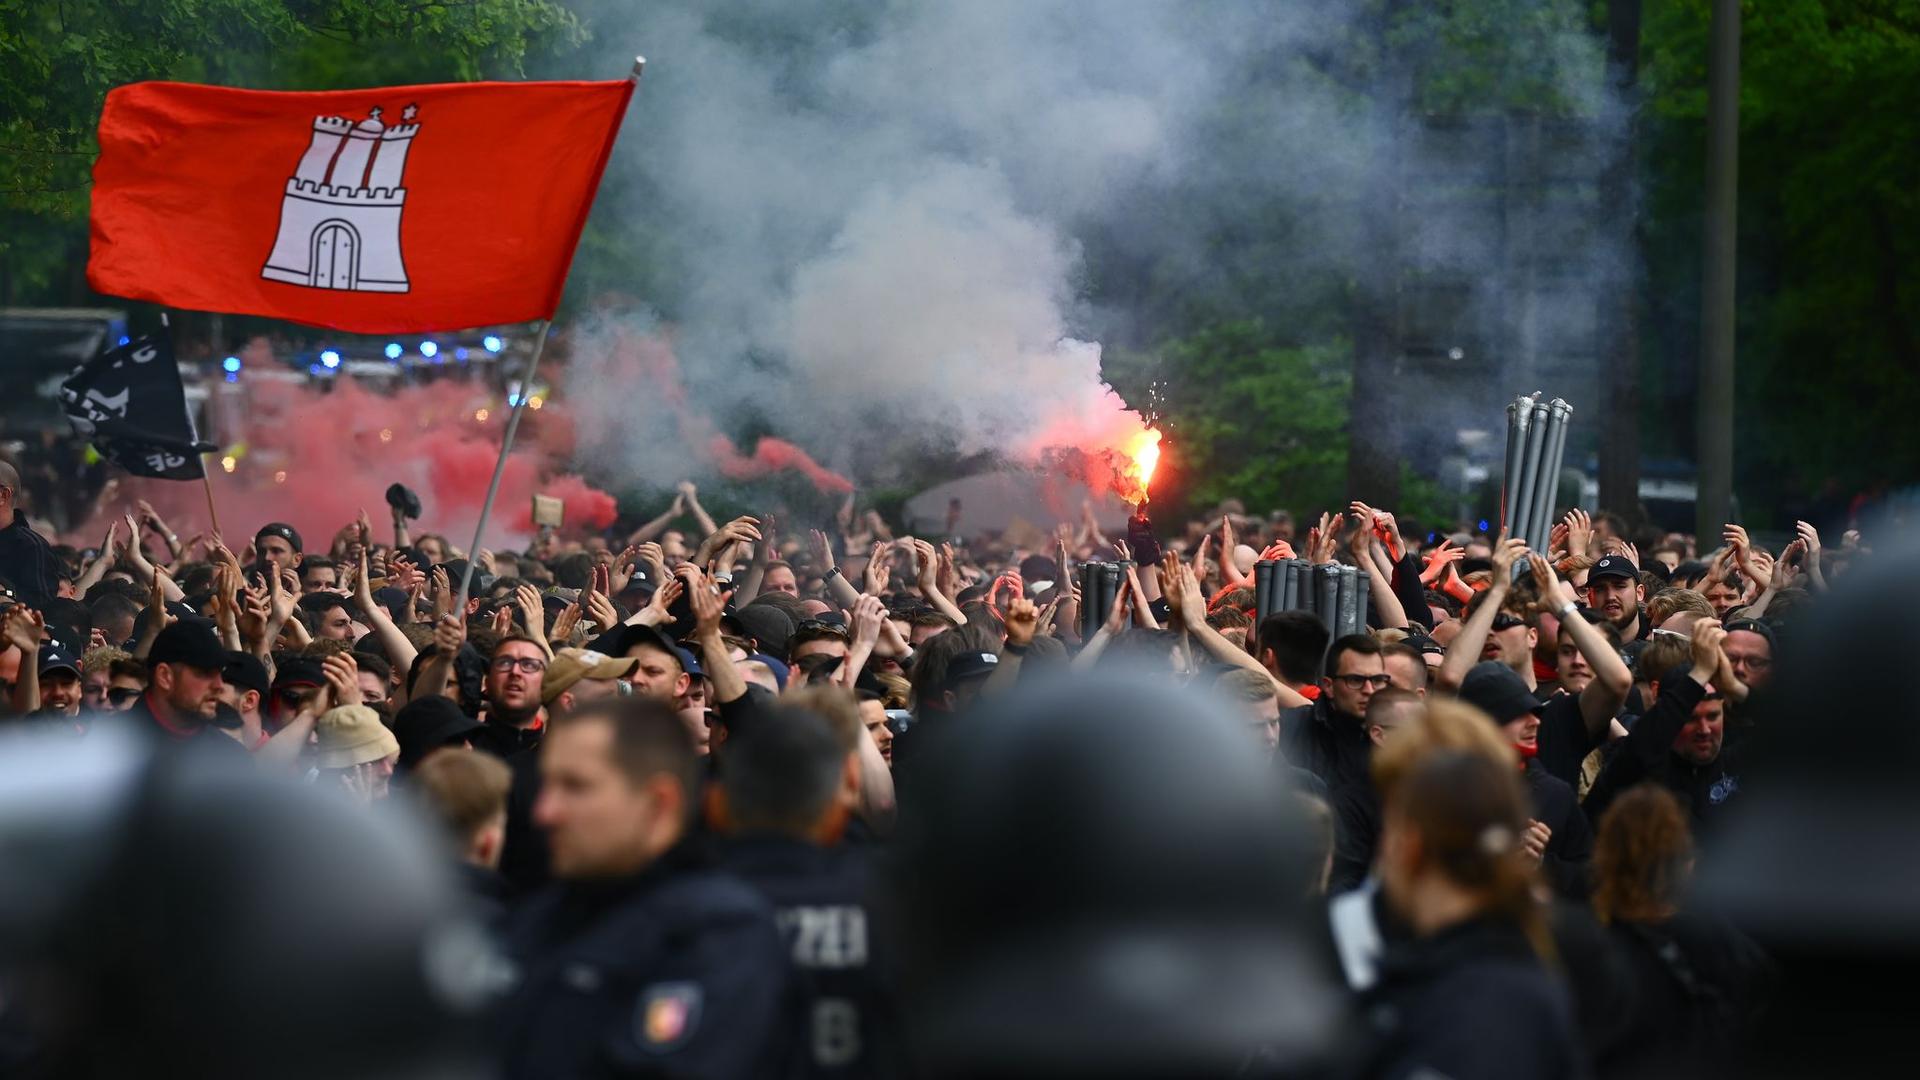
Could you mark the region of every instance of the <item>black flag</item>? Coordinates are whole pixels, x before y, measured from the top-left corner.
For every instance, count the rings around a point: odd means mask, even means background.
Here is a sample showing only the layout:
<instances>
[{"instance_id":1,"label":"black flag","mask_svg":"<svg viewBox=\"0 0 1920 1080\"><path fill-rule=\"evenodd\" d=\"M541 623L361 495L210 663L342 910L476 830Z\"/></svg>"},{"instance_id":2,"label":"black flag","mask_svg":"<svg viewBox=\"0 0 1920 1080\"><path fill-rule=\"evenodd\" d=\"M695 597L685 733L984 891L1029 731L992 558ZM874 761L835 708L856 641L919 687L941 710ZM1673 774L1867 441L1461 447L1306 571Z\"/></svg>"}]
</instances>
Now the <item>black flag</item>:
<instances>
[{"instance_id":1,"label":"black flag","mask_svg":"<svg viewBox=\"0 0 1920 1080\"><path fill-rule=\"evenodd\" d=\"M177 480L196 480L205 475L199 454L216 448L198 441L186 405L184 389L166 333L134 339L83 364L62 384L62 403L77 433L87 438L102 456L137 476Z\"/></svg>"}]
</instances>

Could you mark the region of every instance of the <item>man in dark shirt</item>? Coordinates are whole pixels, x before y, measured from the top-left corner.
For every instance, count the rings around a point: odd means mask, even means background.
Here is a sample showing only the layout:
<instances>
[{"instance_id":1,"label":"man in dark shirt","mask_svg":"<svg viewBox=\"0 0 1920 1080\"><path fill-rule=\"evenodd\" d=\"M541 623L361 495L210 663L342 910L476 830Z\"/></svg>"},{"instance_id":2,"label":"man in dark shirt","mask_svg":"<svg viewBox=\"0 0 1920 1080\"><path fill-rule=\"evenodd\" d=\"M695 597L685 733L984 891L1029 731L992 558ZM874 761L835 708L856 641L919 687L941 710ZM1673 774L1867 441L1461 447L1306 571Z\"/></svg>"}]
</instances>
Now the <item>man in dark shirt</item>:
<instances>
[{"instance_id":1,"label":"man in dark shirt","mask_svg":"<svg viewBox=\"0 0 1920 1080\"><path fill-rule=\"evenodd\" d=\"M1690 811L1696 827L1709 824L1727 801L1739 792L1739 780L1725 743L1725 702L1712 680L1728 664L1721 649L1727 635L1719 620L1703 619L1696 623L1691 636L1691 667L1678 667L1658 678L1655 703L1635 724L1620 749L1611 757L1583 803L1590 819L1598 821L1614 799L1636 784L1649 779L1671 790Z\"/></svg>"},{"instance_id":2,"label":"man in dark shirt","mask_svg":"<svg viewBox=\"0 0 1920 1080\"><path fill-rule=\"evenodd\" d=\"M1368 767L1371 743L1362 722L1373 695L1389 685L1380 644L1368 634L1343 636L1332 643L1327 656L1327 675L1322 678L1319 697L1310 705L1297 707L1282 713L1278 758L1283 764L1303 768L1324 780L1331 792L1346 784L1369 786Z\"/></svg>"},{"instance_id":3,"label":"man in dark shirt","mask_svg":"<svg viewBox=\"0 0 1920 1080\"><path fill-rule=\"evenodd\" d=\"M159 633L148 653L149 685L143 698L127 711L129 720L165 736L172 743L181 747L204 748L245 761L248 751L213 724L224 687L224 672L229 656L208 622L184 617Z\"/></svg>"},{"instance_id":4,"label":"man in dark shirt","mask_svg":"<svg viewBox=\"0 0 1920 1080\"><path fill-rule=\"evenodd\" d=\"M59 591L59 565L47 541L33 531L17 508L20 481L17 471L10 465L0 460L0 580L10 584L16 599L37 610L45 611Z\"/></svg>"}]
</instances>

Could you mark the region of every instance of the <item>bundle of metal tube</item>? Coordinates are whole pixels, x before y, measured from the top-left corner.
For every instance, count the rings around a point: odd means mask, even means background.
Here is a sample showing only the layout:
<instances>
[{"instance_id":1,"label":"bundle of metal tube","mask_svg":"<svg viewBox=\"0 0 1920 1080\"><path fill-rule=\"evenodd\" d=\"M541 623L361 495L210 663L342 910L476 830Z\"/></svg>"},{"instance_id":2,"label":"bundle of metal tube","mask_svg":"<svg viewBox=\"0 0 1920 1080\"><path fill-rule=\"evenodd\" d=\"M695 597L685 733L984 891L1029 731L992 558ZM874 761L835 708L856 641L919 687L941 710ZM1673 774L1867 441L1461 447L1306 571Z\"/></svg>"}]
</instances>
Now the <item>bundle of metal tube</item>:
<instances>
[{"instance_id":1,"label":"bundle of metal tube","mask_svg":"<svg viewBox=\"0 0 1920 1080\"><path fill-rule=\"evenodd\" d=\"M1545 551L1549 539L1556 492L1573 407L1559 397L1543 403L1537 393L1518 398L1507 406L1508 420L1506 458L1502 492L1502 522L1509 536L1524 540L1532 551Z\"/></svg>"},{"instance_id":2,"label":"bundle of metal tube","mask_svg":"<svg viewBox=\"0 0 1920 1080\"><path fill-rule=\"evenodd\" d=\"M1332 564L1315 567L1304 559L1262 561L1255 565L1256 626L1270 615L1282 611L1306 611L1319 615L1336 636L1366 632L1370 595L1370 581L1356 567Z\"/></svg>"},{"instance_id":3,"label":"bundle of metal tube","mask_svg":"<svg viewBox=\"0 0 1920 1080\"><path fill-rule=\"evenodd\" d=\"M1110 616L1130 564L1126 562L1087 562L1081 564L1078 571L1078 582L1081 593L1080 630L1082 640L1090 640Z\"/></svg>"}]
</instances>

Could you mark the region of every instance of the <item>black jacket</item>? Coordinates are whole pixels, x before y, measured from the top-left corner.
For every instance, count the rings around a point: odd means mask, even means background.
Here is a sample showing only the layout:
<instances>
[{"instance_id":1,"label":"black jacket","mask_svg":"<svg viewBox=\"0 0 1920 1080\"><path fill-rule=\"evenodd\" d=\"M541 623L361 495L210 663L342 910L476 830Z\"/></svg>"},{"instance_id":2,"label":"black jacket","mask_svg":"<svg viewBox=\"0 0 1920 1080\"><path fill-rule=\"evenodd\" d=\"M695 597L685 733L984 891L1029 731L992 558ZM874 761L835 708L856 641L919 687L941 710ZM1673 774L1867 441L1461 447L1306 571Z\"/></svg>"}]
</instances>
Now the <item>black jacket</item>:
<instances>
[{"instance_id":1,"label":"black jacket","mask_svg":"<svg viewBox=\"0 0 1920 1080\"><path fill-rule=\"evenodd\" d=\"M1672 751L1672 744L1706 693L1705 688L1688 676L1663 679L1656 702L1634 725L1605 765L1583 803L1589 819L1598 822L1616 797L1642 781L1651 780L1671 790L1690 811L1696 828L1711 825L1723 805L1740 791L1735 748L1723 743L1721 753L1713 762L1699 766Z\"/></svg>"},{"instance_id":2,"label":"black jacket","mask_svg":"<svg viewBox=\"0 0 1920 1080\"><path fill-rule=\"evenodd\" d=\"M1771 995L1777 973L1771 961L1757 945L1722 920L1709 916L1685 913L1660 923L1620 921L1607 930L1631 973L1636 992L1625 1014L1628 1029L1611 1054L1603 1056L1600 1072L1608 1077L1675 1076L1704 1077L1732 1075L1732 1062Z\"/></svg>"},{"instance_id":3,"label":"black jacket","mask_svg":"<svg viewBox=\"0 0 1920 1080\"><path fill-rule=\"evenodd\" d=\"M887 934L872 916L874 882L866 849L844 845L824 847L777 835L761 834L728 839L718 846L722 863L771 902L797 976L797 1011L792 1020L803 1076L824 1078L895 1077L908 1074L895 991L894 957Z\"/></svg>"},{"instance_id":4,"label":"black jacket","mask_svg":"<svg viewBox=\"0 0 1920 1080\"><path fill-rule=\"evenodd\" d=\"M1334 710L1329 697L1324 694L1313 703L1284 711L1281 715L1278 758L1282 764L1302 768L1322 779L1337 798L1338 789L1348 785L1371 785L1369 765L1372 745L1361 719Z\"/></svg>"},{"instance_id":5,"label":"black jacket","mask_svg":"<svg viewBox=\"0 0 1920 1080\"><path fill-rule=\"evenodd\" d=\"M1533 1080L1586 1075L1565 986L1550 975L1517 927L1476 919L1450 928L1432 937L1390 945L1380 967L1380 981L1362 1000L1375 1039L1374 1056L1366 1075L1379 1078L1446 1077L1456 1080Z\"/></svg>"},{"instance_id":6,"label":"black jacket","mask_svg":"<svg viewBox=\"0 0 1920 1080\"><path fill-rule=\"evenodd\" d=\"M49 602L57 597L59 585L59 565L47 541L29 527L24 516L16 511L12 524L0 531L0 578L11 584L19 600L31 608L44 612Z\"/></svg>"},{"instance_id":7,"label":"black jacket","mask_svg":"<svg viewBox=\"0 0 1920 1080\"><path fill-rule=\"evenodd\" d=\"M506 939L518 980L494 1027L503 1043L502 1076L510 1078L647 1077L768 1077L787 1072L787 1030L792 988L785 947L767 902L739 879L706 866L692 851L677 849L637 876L610 882L558 884L534 896L510 917Z\"/></svg>"},{"instance_id":8,"label":"black jacket","mask_svg":"<svg viewBox=\"0 0 1920 1080\"><path fill-rule=\"evenodd\" d=\"M1575 900L1583 899L1588 891L1588 873L1594 846L1592 831L1573 789L1561 780L1548 774L1536 758L1528 758L1524 775L1533 803L1533 816L1552 830L1541 867L1542 875L1560 897Z\"/></svg>"}]
</instances>

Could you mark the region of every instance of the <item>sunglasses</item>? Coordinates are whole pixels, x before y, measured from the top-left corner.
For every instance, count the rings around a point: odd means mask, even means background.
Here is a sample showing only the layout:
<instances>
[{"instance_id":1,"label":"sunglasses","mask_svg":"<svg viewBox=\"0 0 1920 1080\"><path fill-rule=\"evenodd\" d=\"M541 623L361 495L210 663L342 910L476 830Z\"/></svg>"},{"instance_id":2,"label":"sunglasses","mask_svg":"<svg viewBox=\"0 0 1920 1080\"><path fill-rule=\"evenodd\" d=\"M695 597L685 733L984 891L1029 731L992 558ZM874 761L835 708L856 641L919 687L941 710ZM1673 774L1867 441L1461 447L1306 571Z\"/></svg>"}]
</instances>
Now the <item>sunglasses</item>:
<instances>
[{"instance_id":1,"label":"sunglasses","mask_svg":"<svg viewBox=\"0 0 1920 1080\"><path fill-rule=\"evenodd\" d=\"M538 658L524 657L498 657L490 664L491 670L497 673L507 673L517 668L521 673L530 675L546 671L547 662Z\"/></svg>"},{"instance_id":2,"label":"sunglasses","mask_svg":"<svg viewBox=\"0 0 1920 1080\"><path fill-rule=\"evenodd\" d=\"M1508 613L1502 612L1495 616L1491 626L1492 631L1498 632L1526 625L1525 620Z\"/></svg>"},{"instance_id":3,"label":"sunglasses","mask_svg":"<svg viewBox=\"0 0 1920 1080\"><path fill-rule=\"evenodd\" d=\"M139 688L111 688L106 691L105 698L112 705L118 707L127 705L143 694Z\"/></svg>"}]
</instances>

